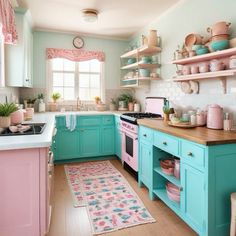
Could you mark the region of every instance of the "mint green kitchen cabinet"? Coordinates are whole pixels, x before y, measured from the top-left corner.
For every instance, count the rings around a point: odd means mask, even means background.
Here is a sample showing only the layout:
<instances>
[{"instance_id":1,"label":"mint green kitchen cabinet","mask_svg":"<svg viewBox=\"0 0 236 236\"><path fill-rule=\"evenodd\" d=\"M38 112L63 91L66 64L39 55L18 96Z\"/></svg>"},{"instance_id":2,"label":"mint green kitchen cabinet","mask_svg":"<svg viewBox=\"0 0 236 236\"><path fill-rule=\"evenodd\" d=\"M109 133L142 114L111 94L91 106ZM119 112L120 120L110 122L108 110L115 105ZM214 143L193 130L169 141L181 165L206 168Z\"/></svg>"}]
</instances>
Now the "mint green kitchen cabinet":
<instances>
[{"instance_id":1,"label":"mint green kitchen cabinet","mask_svg":"<svg viewBox=\"0 0 236 236\"><path fill-rule=\"evenodd\" d=\"M114 126L106 126L101 128L101 132L102 148L102 154L105 155L113 155L115 151L115 131Z\"/></svg>"},{"instance_id":2,"label":"mint green kitchen cabinet","mask_svg":"<svg viewBox=\"0 0 236 236\"><path fill-rule=\"evenodd\" d=\"M150 200L154 196L160 199L190 226L194 230L201 236L225 236L229 235L230 223L230 194L236 191L236 138L232 138L232 140L226 141L224 139L228 138L223 131L204 130L204 128L197 128L196 132L178 129L173 129L172 135L170 128L159 121L150 122L154 128L149 128L148 124L144 126L139 125L139 183L146 185L149 191ZM166 175L161 169L159 160L165 158L173 158L173 156L180 158L180 179L175 178L173 175ZM180 202L175 202L169 199L166 191L166 187L167 180L180 188ZM201 132L206 132L206 140L202 140ZM147 139L151 137L151 133L153 133L153 142L147 142ZM189 137L192 141L182 138L184 136ZM219 135L213 135L214 131ZM218 132L222 132L222 137ZM221 137L224 138L222 142Z\"/></svg>"},{"instance_id":3,"label":"mint green kitchen cabinet","mask_svg":"<svg viewBox=\"0 0 236 236\"><path fill-rule=\"evenodd\" d=\"M66 127L66 116L56 116L56 123L57 133L54 139L55 143L53 143L52 147L54 151L55 159L56 162L65 161L70 161L87 158L107 156L115 154L115 139L114 116L112 115L76 115L76 129L73 131L68 130Z\"/></svg>"},{"instance_id":4,"label":"mint green kitchen cabinet","mask_svg":"<svg viewBox=\"0 0 236 236\"><path fill-rule=\"evenodd\" d=\"M121 142L122 136L120 128L120 118L119 116L115 116L115 153L118 158L121 159Z\"/></svg>"},{"instance_id":5,"label":"mint green kitchen cabinet","mask_svg":"<svg viewBox=\"0 0 236 236\"><path fill-rule=\"evenodd\" d=\"M79 141L78 140L79 136L77 131L70 131L67 129L58 129L55 138L54 150L55 160L72 159L77 157L78 155L78 145L77 145Z\"/></svg>"},{"instance_id":6,"label":"mint green kitchen cabinet","mask_svg":"<svg viewBox=\"0 0 236 236\"><path fill-rule=\"evenodd\" d=\"M84 128L80 128L78 133L79 135L79 142L78 140L79 151L78 156L80 157L84 157L99 156L100 154L100 128L98 127L93 127L89 128L88 127Z\"/></svg>"},{"instance_id":7,"label":"mint green kitchen cabinet","mask_svg":"<svg viewBox=\"0 0 236 236\"><path fill-rule=\"evenodd\" d=\"M6 85L14 87L32 87L33 83L33 73L32 69L33 65L32 66L33 54L33 35L31 25L31 20L29 11L18 10L15 15L16 21L15 19L18 36L18 40L17 45L6 45L5 50L5 61Z\"/></svg>"}]
</instances>

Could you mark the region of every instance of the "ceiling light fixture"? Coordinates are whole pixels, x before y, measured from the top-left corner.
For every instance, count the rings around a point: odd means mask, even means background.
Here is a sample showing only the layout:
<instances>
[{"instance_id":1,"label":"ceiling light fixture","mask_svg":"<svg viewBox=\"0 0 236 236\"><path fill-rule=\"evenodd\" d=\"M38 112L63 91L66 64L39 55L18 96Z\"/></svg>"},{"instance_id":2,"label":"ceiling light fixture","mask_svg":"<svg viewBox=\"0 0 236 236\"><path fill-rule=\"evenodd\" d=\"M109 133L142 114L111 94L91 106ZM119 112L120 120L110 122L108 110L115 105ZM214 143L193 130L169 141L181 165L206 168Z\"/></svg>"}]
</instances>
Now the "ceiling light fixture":
<instances>
[{"instance_id":1,"label":"ceiling light fixture","mask_svg":"<svg viewBox=\"0 0 236 236\"><path fill-rule=\"evenodd\" d=\"M96 21L97 21L98 15L98 11L93 9L83 9L82 12L82 16L84 21L87 22L92 23Z\"/></svg>"}]
</instances>

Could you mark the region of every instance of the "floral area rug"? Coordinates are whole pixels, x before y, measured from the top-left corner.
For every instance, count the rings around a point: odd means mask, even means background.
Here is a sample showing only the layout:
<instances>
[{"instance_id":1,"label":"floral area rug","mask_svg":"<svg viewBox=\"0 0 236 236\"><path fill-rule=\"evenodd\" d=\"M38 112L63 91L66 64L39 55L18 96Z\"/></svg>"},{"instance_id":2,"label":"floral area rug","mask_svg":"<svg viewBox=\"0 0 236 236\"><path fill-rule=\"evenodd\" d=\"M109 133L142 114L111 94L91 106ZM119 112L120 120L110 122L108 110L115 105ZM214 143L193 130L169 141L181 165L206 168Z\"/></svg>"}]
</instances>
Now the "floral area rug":
<instances>
[{"instance_id":1,"label":"floral area rug","mask_svg":"<svg viewBox=\"0 0 236 236\"><path fill-rule=\"evenodd\" d=\"M75 166L70 165L65 167L65 171L73 197L75 207L82 206L86 206L90 220L91 225L93 230L93 234L101 234L132 226L148 223L155 222L155 219L150 214L134 191L123 176L121 174L109 161L102 161L98 162L91 162L79 164Z\"/></svg>"}]
</instances>

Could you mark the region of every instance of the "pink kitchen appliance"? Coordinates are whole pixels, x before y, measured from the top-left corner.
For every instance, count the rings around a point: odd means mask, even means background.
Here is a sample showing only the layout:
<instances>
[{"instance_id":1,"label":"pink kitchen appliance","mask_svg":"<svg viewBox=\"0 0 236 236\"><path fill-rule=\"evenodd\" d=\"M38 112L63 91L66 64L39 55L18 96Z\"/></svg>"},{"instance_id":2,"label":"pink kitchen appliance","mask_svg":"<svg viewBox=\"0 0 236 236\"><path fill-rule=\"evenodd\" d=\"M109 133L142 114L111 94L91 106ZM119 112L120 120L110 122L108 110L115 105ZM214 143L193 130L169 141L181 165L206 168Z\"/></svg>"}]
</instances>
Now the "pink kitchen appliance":
<instances>
[{"instance_id":1,"label":"pink kitchen appliance","mask_svg":"<svg viewBox=\"0 0 236 236\"><path fill-rule=\"evenodd\" d=\"M137 121L138 119L149 118L149 119L158 118L162 119L163 115L163 107L166 103L166 99L162 97L147 97L145 101L145 112L133 113L125 113L121 115L121 121L122 143L122 147L121 145L122 153L122 162L124 166L124 168L132 174L137 178L138 170L138 126Z\"/></svg>"},{"instance_id":2,"label":"pink kitchen appliance","mask_svg":"<svg viewBox=\"0 0 236 236\"><path fill-rule=\"evenodd\" d=\"M216 129L223 129L223 108L216 104L213 104L208 106L207 115L207 128Z\"/></svg>"}]
</instances>

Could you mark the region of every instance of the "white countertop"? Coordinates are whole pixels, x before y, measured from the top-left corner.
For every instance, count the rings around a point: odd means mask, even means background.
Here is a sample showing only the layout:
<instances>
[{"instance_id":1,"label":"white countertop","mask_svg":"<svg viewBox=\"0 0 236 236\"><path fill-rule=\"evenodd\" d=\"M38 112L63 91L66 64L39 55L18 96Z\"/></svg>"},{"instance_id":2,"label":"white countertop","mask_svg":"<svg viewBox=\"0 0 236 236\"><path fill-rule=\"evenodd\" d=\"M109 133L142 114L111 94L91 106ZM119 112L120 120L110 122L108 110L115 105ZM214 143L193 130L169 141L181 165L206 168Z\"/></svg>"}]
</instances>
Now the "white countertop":
<instances>
[{"instance_id":1,"label":"white countertop","mask_svg":"<svg viewBox=\"0 0 236 236\"><path fill-rule=\"evenodd\" d=\"M35 113L33 119L30 121L25 121L25 123L46 123L46 125L45 129L42 134L32 135L28 135L6 136L0 136L0 150L25 149L28 148L36 148L47 147L51 146L52 139L55 121L55 116L64 116L69 114L84 115L113 115L120 116L120 115L125 112L115 111L105 111L101 112L95 111L79 111L77 112L53 112L39 113Z\"/></svg>"}]
</instances>

